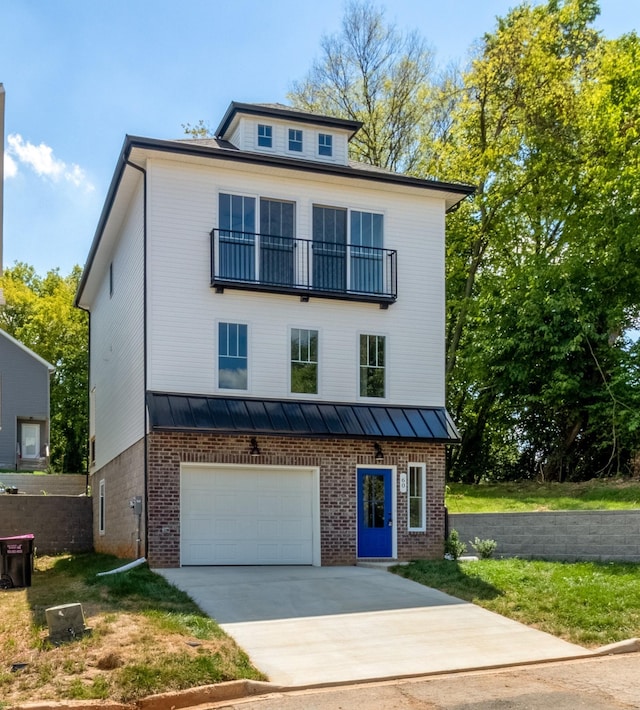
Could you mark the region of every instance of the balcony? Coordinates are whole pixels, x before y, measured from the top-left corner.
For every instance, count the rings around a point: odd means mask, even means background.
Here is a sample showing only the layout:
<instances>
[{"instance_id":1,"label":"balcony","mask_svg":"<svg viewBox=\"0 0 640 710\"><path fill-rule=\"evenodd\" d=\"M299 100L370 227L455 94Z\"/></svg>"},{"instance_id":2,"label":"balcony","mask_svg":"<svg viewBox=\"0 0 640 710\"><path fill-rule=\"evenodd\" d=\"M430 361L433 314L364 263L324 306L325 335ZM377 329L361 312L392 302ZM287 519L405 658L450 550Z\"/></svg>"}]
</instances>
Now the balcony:
<instances>
[{"instance_id":1,"label":"balcony","mask_svg":"<svg viewBox=\"0 0 640 710\"><path fill-rule=\"evenodd\" d=\"M221 292L226 288L241 289L298 295L304 300L314 297L377 303L383 308L395 302L397 295L396 250L292 238L214 228L211 233L211 285Z\"/></svg>"}]
</instances>

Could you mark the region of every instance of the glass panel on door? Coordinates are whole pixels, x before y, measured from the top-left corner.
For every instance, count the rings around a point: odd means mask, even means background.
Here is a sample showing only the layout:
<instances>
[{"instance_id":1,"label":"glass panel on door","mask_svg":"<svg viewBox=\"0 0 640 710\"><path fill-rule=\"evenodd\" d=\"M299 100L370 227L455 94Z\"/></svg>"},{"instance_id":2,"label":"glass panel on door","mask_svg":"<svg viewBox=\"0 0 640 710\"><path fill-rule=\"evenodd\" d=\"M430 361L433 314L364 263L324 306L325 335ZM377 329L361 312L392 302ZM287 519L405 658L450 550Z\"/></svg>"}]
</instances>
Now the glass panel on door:
<instances>
[{"instance_id":1,"label":"glass panel on door","mask_svg":"<svg viewBox=\"0 0 640 710\"><path fill-rule=\"evenodd\" d=\"M313 289L346 292L346 252L347 230L346 210L336 208L313 206Z\"/></svg>"},{"instance_id":2,"label":"glass panel on door","mask_svg":"<svg viewBox=\"0 0 640 710\"><path fill-rule=\"evenodd\" d=\"M221 193L219 197L219 266L218 275L222 278L227 278L242 281L253 281L255 277L255 198Z\"/></svg>"},{"instance_id":3,"label":"glass panel on door","mask_svg":"<svg viewBox=\"0 0 640 710\"><path fill-rule=\"evenodd\" d=\"M294 261L293 257L294 249L294 203L285 202L261 198L260 203L260 282L279 285L294 285Z\"/></svg>"}]
</instances>

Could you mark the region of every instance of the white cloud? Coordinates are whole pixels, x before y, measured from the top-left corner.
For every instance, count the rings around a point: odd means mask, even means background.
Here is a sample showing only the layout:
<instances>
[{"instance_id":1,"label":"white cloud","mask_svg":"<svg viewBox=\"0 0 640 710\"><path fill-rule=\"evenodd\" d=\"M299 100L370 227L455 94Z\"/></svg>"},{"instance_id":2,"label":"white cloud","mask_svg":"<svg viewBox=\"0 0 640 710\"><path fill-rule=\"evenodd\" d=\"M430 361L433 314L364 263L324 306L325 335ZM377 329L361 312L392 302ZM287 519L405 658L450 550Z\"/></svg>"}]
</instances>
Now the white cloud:
<instances>
[{"instance_id":1,"label":"white cloud","mask_svg":"<svg viewBox=\"0 0 640 710\"><path fill-rule=\"evenodd\" d=\"M16 163L7 152L4 157L4 175L5 179L12 178L17 174L18 168Z\"/></svg>"},{"instance_id":2,"label":"white cloud","mask_svg":"<svg viewBox=\"0 0 640 710\"><path fill-rule=\"evenodd\" d=\"M37 146L25 140L18 134L10 134L7 139L8 147L7 156L14 166L14 176L17 171L17 165L13 157L20 163L29 167L39 176L48 178L56 182L63 180L71 183L76 187L84 186L86 191L93 191L94 187L86 178L84 170L76 164L68 164L54 156L52 148L43 143Z\"/></svg>"}]
</instances>

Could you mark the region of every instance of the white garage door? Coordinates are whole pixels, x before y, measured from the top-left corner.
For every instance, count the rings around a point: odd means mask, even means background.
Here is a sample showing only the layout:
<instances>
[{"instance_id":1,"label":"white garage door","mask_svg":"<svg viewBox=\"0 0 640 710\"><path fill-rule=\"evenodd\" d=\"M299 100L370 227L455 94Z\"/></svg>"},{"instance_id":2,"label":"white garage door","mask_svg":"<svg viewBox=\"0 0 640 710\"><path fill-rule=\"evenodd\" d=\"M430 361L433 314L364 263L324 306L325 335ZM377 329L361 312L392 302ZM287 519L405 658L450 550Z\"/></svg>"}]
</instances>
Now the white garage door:
<instances>
[{"instance_id":1,"label":"white garage door","mask_svg":"<svg viewBox=\"0 0 640 710\"><path fill-rule=\"evenodd\" d=\"M186 565L240 565L313 564L314 504L314 471L309 469L268 469L217 467L195 467L183 466L181 472L181 564Z\"/></svg>"}]
</instances>

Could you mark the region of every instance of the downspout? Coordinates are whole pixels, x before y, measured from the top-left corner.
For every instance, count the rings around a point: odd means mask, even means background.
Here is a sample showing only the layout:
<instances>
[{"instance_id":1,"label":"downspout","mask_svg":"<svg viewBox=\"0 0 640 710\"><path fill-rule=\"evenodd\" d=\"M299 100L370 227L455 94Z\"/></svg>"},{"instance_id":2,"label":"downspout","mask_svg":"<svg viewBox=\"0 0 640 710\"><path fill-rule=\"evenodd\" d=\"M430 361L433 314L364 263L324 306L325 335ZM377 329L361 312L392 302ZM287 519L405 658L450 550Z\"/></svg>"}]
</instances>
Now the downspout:
<instances>
[{"instance_id":1,"label":"downspout","mask_svg":"<svg viewBox=\"0 0 640 710\"><path fill-rule=\"evenodd\" d=\"M124 163L142 173L143 177L143 373L144 405L143 409L144 457L143 479L144 483L144 552L141 557L147 558L148 554L148 532L149 528L148 505L148 424L147 419L146 396L148 385L147 320L147 173L144 168L132 162L126 156ZM140 558L140 543L138 539L137 548L137 553Z\"/></svg>"}]
</instances>

